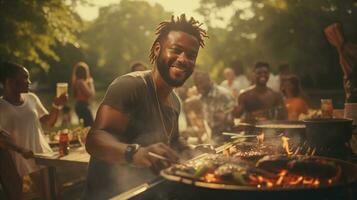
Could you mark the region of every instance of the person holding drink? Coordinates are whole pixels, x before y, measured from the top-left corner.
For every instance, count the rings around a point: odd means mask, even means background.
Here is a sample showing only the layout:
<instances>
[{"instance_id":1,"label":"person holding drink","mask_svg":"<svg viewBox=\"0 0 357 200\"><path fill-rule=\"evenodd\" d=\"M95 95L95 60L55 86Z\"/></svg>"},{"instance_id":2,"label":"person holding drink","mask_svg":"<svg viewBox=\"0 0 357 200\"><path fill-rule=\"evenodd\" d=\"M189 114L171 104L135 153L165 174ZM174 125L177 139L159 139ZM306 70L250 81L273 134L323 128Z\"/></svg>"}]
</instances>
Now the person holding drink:
<instances>
[{"instance_id":1,"label":"person holding drink","mask_svg":"<svg viewBox=\"0 0 357 200\"><path fill-rule=\"evenodd\" d=\"M68 83L57 83L56 86L56 97L58 97L64 93L66 93L67 95L68 91Z\"/></svg>"},{"instance_id":2,"label":"person holding drink","mask_svg":"<svg viewBox=\"0 0 357 200\"><path fill-rule=\"evenodd\" d=\"M40 100L34 93L29 92L30 78L28 70L21 65L10 62L5 62L0 65L1 72L0 75L0 81L3 85L4 91L3 95L0 99L0 143L1 157L1 167L6 163L16 166L15 168L0 168L0 179L6 195L11 199L20 199L22 191L22 178L29 174L35 186L39 191L43 199L48 199L49 195L45 189L44 176L47 174L44 168L36 164L33 158L33 153L47 153L52 151L45 139L41 125L52 127L57 120L60 108L64 105L68 98L67 92L59 96L54 98L51 111L49 112L45 109Z\"/></svg>"},{"instance_id":3,"label":"person holding drink","mask_svg":"<svg viewBox=\"0 0 357 200\"><path fill-rule=\"evenodd\" d=\"M93 116L89 108L89 101L95 94L95 90L93 82L93 79L90 74L89 66L84 62L78 62L74 67L72 75L72 86L74 97L76 101L75 107L75 111L77 115L79 120L83 119L84 125L85 127L90 126L93 124Z\"/></svg>"}]
</instances>

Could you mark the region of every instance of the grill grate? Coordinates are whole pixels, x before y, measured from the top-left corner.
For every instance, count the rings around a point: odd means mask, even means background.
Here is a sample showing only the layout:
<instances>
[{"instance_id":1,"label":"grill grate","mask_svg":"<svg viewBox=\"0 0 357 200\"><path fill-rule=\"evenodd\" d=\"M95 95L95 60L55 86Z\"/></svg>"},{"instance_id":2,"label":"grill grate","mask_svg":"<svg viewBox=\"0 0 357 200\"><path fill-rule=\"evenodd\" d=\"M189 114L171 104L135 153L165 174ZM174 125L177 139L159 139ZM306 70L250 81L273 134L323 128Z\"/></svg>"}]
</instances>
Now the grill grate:
<instances>
[{"instance_id":1,"label":"grill grate","mask_svg":"<svg viewBox=\"0 0 357 200\"><path fill-rule=\"evenodd\" d=\"M317 200L321 199L328 200L341 200L339 199L352 200L357 199L357 183L347 186L335 187L327 189L326 188L316 189L284 191L239 191L219 190L196 187L166 180L160 179L159 182L155 183L145 191L138 194L131 198L133 200L188 200L203 199L207 200L214 199L280 199L299 200L307 198ZM311 147L306 142L298 147L293 148L294 154L307 155L316 155L336 158L349 161L357 164L357 155L354 155L350 147L346 146L332 147ZM223 147L218 148L220 151L232 145L230 142Z\"/></svg>"}]
</instances>

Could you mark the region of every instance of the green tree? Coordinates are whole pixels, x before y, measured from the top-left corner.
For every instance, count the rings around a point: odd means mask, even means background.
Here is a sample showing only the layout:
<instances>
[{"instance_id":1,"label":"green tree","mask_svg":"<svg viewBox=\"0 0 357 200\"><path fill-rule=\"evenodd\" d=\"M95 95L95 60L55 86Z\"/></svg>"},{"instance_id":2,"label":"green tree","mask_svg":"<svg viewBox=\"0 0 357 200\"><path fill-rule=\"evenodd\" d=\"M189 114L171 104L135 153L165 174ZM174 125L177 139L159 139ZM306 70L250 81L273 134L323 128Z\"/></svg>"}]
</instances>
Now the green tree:
<instances>
[{"instance_id":1,"label":"green tree","mask_svg":"<svg viewBox=\"0 0 357 200\"><path fill-rule=\"evenodd\" d=\"M355 24L357 17L357 5L355 1L351 0L340 1L338 0L315 0L313 1L303 0L226 0L222 1L218 0L201 0L201 5L199 12L206 17L206 21L210 24L212 18L212 14L228 6L235 8L235 12L231 19L225 34L210 26L210 32L211 40L220 42L213 46L220 51L209 51L209 55L215 63L208 63L213 66L223 62L227 66L233 59L239 59L248 66L259 60L265 60L271 63L275 71L277 65L281 63L289 63L295 72L301 76L305 85L310 87L323 88L342 88L341 76L336 76L336 74L341 74L336 51L327 43L322 31L324 27L335 21L342 22L348 34L347 38L352 39L356 39L357 31Z\"/></svg>"},{"instance_id":2,"label":"green tree","mask_svg":"<svg viewBox=\"0 0 357 200\"><path fill-rule=\"evenodd\" d=\"M0 50L0 60L10 60L26 64L32 66L40 66L45 70L49 70L49 64L46 58L52 59L56 61L60 61L60 58L53 49L56 45L61 45L70 44L75 46L79 46L75 33L80 31L81 18L74 12L74 8L77 3L84 2L84 0L73 0L69 1L55 0L48 0L44 1L34 0L0 0Z\"/></svg>"},{"instance_id":3,"label":"green tree","mask_svg":"<svg viewBox=\"0 0 357 200\"><path fill-rule=\"evenodd\" d=\"M97 67L97 77L107 83L117 76L124 73L128 72L130 63L136 60L140 60L148 63L149 50L154 39L155 28L160 21L168 19L171 15L171 13L165 11L162 6L158 4L152 5L143 1L133 1L123 0L118 4L114 4L100 8L98 17L91 25L90 23L81 38L88 44L85 48L86 56L91 62L92 65Z\"/></svg>"}]
</instances>

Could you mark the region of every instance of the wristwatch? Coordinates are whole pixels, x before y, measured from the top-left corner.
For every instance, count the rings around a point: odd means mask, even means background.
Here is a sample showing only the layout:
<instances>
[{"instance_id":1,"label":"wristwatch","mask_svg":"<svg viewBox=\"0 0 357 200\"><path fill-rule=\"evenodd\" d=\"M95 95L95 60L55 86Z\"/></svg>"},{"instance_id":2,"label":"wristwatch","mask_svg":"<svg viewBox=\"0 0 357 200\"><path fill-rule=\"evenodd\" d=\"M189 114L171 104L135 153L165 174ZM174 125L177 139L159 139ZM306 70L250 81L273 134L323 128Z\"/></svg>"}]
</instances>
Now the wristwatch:
<instances>
[{"instance_id":1,"label":"wristwatch","mask_svg":"<svg viewBox=\"0 0 357 200\"><path fill-rule=\"evenodd\" d=\"M139 144L130 144L126 147L125 152L125 158L128 163L132 163L134 154L139 150L140 146Z\"/></svg>"}]
</instances>

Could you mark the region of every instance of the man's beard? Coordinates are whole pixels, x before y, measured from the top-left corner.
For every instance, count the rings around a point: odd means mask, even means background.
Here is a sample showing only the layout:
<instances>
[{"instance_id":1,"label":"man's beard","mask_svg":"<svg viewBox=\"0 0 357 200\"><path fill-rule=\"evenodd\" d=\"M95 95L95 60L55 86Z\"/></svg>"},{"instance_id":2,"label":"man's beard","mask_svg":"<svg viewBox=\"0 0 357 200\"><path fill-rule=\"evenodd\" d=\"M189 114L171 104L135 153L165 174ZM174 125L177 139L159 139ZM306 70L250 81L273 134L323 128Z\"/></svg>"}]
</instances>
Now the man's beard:
<instances>
[{"instance_id":1,"label":"man's beard","mask_svg":"<svg viewBox=\"0 0 357 200\"><path fill-rule=\"evenodd\" d=\"M162 59L161 52L160 54L156 61L157 68L161 76L167 84L173 87L178 87L182 86L185 82L187 78L189 78L192 73L193 72L186 71L186 73L188 73L185 78L181 79L172 79L170 76L169 68L174 64L174 62L166 64L164 60Z\"/></svg>"}]
</instances>

